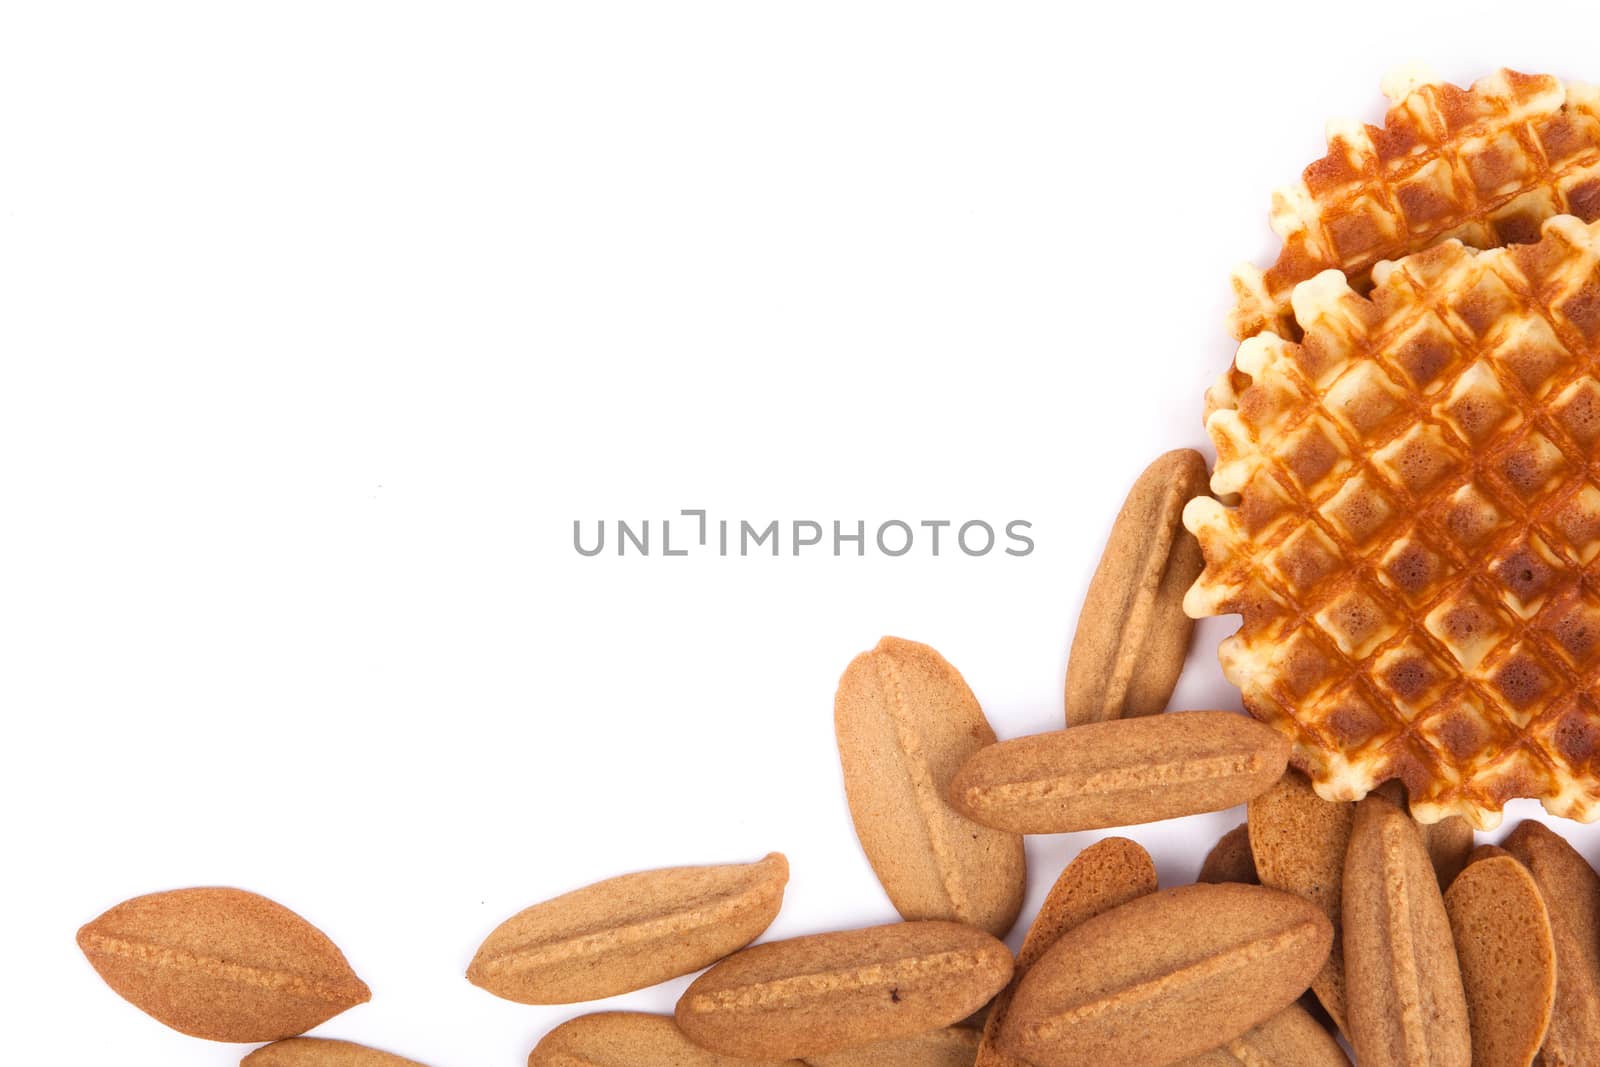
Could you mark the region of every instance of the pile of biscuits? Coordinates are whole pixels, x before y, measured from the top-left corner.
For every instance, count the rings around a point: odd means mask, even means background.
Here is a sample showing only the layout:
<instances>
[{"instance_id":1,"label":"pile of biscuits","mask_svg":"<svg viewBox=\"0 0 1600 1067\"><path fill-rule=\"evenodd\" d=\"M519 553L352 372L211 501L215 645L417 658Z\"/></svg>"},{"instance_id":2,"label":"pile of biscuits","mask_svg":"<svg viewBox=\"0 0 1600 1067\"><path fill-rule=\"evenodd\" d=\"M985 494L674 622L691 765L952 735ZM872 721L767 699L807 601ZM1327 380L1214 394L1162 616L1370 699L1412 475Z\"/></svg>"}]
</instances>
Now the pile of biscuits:
<instances>
[{"instance_id":1,"label":"pile of biscuits","mask_svg":"<svg viewBox=\"0 0 1600 1067\"><path fill-rule=\"evenodd\" d=\"M1556 815L1600 815L1600 463L1590 457L1600 421L1600 93L1504 71L1463 90L1412 73L1387 83L1393 104L1383 126L1336 126L1327 155L1273 205L1285 252L1274 268L1237 274L1239 356L1206 401L1217 468L1189 449L1162 455L1131 488L1088 590L1068 661L1064 730L999 741L961 673L929 646L889 636L848 664L837 687L833 727L857 839L902 922L755 944L782 907L787 860L636 872L579 889L512 915L481 943L466 976L512 1002L551 1005L597 1000L701 971L668 1015L588 1013L554 1028L530 1052L529 1067L1349 1067L1394 1067L1600 1064L1600 875L1555 831L1526 821L1496 846L1476 844L1511 796L1539 796ZM300 915L240 889L186 889L128 900L81 928L78 945L111 988L171 1028L215 1041L268 1043L244 1056L247 1067L420 1067L388 1052L300 1035L370 996L339 950ZM1024 837L1135 825L1246 804L1248 820L1218 841L1192 884L1160 888L1152 858L1131 839L1102 837L1062 870L1013 957L1003 941L1019 920L1028 876ZM1250 713L1168 709L1198 615L1241 613L1221 656Z\"/></svg>"}]
</instances>

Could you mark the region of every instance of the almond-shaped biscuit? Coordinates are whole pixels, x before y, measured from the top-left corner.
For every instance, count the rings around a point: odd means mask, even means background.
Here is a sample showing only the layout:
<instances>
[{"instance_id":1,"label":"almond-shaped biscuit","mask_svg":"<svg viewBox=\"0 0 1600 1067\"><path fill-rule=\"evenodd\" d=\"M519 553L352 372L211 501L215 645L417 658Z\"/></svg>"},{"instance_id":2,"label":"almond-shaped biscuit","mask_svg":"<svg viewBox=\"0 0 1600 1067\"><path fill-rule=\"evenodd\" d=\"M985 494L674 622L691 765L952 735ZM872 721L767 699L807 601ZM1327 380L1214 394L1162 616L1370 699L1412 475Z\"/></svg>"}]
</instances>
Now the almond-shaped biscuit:
<instances>
[{"instance_id":1,"label":"almond-shaped biscuit","mask_svg":"<svg viewBox=\"0 0 1600 1067\"><path fill-rule=\"evenodd\" d=\"M1279 732L1239 714L1221 711L1188 711L1090 724L989 745L972 755L956 774L950 793L955 806L978 823L1024 834L1069 832L1130 825L1227 808L1244 802L1268 789L1284 772L1291 746Z\"/></svg>"},{"instance_id":2,"label":"almond-shaped biscuit","mask_svg":"<svg viewBox=\"0 0 1600 1067\"><path fill-rule=\"evenodd\" d=\"M801 1061L790 1059L748 1059L721 1055L693 1044L679 1029L671 1017L637 1012L602 1012L580 1016L555 1027L540 1040L528 1057L528 1067L806 1067Z\"/></svg>"},{"instance_id":3,"label":"almond-shaped biscuit","mask_svg":"<svg viewBox=\"0 0 1600 1067\"><path fill-rule=\"evenodd\" d=\"M1395 804L1379 794L1370 794L1357 804L1345 865L1342 889L1342 931L1346 986L1346 1031L1361 1067L1471 1067L1471 1042L1467 1003L1450 928L1436 874L1415 822Z\"/></svg>"},{"instance_id":4,"label":"almond-shaped biscuit","mask_svg":"<svg viewBox=\"0 0 1600 1067\"><path fill-rule=\"evenodd\" d=\"M1315 903L1332 922L1336 935L1327 963L1312 982L1312 991L1341 1031L1346 1029L1343 952L1339 932L1342 921L1341 889L1345 859L1356 807L1352 803L1327 801L1318 796L1303 773L1291 769L1274 786L1249 803L1247 822L1251 850L1261 884L1296 894Z\"/></svg>"},{"instance_id":5,"label":"almond-shaped biscuit","mask_svg":"<svg viewBox=\"0 0 1600 1067\"><path fill-rule=\"evenodd\" d=\"M292 1038L264 1046L245 1056L241 1061L241 1067L425 1067L418 1062L368 1047L344 1041L312 1038Z\"/></svg>"},{"instance_id":6,"label":"almond-shaped biscuit","mask_svg":"<svg viewBox=\"0 0 1600 1067\"><path fill-rule=\"evenodd\" d=\"M531 907L506 920L484 940L466 974L471 982L505 999L528 1004L560 1004L599 999L642 988L701 969L750 943L770 925L781 905L789 871L785 856L774 852L756 863L668 868L634 873L596 883Z\"/></svg>"},{"instance_id":7,"label":"almond-shaped biscuit","mask_svg":"<svg viewBox=\"0 0 1600 1067\"><path fill-rule=\"evenodd\" d=\"M174 1029L191 1036L229 1042L271 1041L298 1035L371 997L368 987L354 974L343 954L324 934L294 912L262 896L238 889L209 887L168 891L137 897L113 907L78 931L77 944L106 983L129 1002Z\"/></svg>"},{"instance_id":8,"label":"almond-shaped biscuit","mask_svg":"<svg viewBox=\"0 0 1600 1067\"><path fill-rule=\"evenodd\" d=\"M1332 940L1332 926L1317 907L1295 896L1267 888L1232 884L1177 887L1133 900L1068 930L1027 973L1019 985L1000 1035L1002 1048L1036 1067L1123 1064L1162 1067L1216 1047L1257 1026L1294 1002L1324 962Z\"/></svg>"},{"instance_id":9,"label":"almond-shaped biscuit","mask_svg":"<svg viewBox=\"0 0 1600 1067\"><path fill-rule=\"evenodd\" d=\"M1222 836L1205 858L1196 881L1206 883L1218 883L1261 884L1250 845L1248 824L1242 823Z\"/></svg>"},{"instance_id":10,"label":"almond-shaped biscuit","mask_svg":"<svg viewBox=\"0 0 1600 1067\"><path fill-rule=\"evenodd\" d=\"M1182 1061L1179 1067L1349 1067L1349 1061L1335 1038L1303 1008L1296 1004L1292 1004L1251 1030L1216 1049Z\"/></svg>"},{"instance_id":11,"label":"almond-shaped biscuit","mask_svg":"<svg viewBox=\"0 0 1600 1067\"><path fill-rule=\"evenodd\" d=\"M1515 858L1503 855L1474 863L1457 877L1444 896L1468 1002L1473 1067L1528 1067L1543 1043L1553 1007L1556 983L1556 955L1548 915L1534 878Z\"/></svg>"},{"instance_id":12,"label":"almond-shaped biscuit","mask_svg":"<svg viewBox=\"0 0 1600 1067\"><path fill-rule=\"evenodd\" d=\"M1026 865L1021 837L975 824L954 810L947 801L948 787L959 766L972 754L996 738L976 699L959 672L930 646L887 636L874 649L855 658L840 679L835 701L835 725L848 802L858 837L873 868L897 911L907 920L941 919L969 923L1002 937L1015 922L1026 887Z\"/></svg>"},{"instance_id":13,"label":"almond-shaped biscuit","mask_svg":"<svg viewBox=\"0 0 1600 1067\"><path fill-rule=\"evenodd\" d=\"M809 936L756 945L726 959L695 980L677 1003L676 1023L693 1042L729 1056L805 1058L920 1033L959 1022L985 1004L1008 983L1014 963L1004 944L976 927L943 921L920 921Z\"/></svg>"},{"instance_id":14,"label":"almond-shaped biscuit","mask_svg":"<svg viewBox=\"0 0 1600 1067\"><path fill-rule=\"evenodd\" d=\"M1065 714L1067 726L1163 712L1181 673L1194 623L1182 609L1184 596L1200 575L1204 564L1198 541L1182 525L1182 511L1189 500L1207 493L1208 472L1204 457L1192 449L1180 449L1162 455L1141 474L1124 502L1085 596L1070 651L1065 684Z\"/></svg>"},{"instance_id":15,"label":"almond-shaped biscuit","mask_svg":"<svg viewBox=\"0 0 1600 1067\"><path fill-rule=\"evenodd\" d=\"M1016 988L1028 969L1067 931L1097 915L1157 890L1157 871L1147 851L1135 842L1121 837L1107 837L1086 847L1071 861L1053 885L1027 933L1018 954L1012 982L991 1004L977 1057L977 1067L1023 1067L1027 1065L999 1048L999 1035Z\"/></svg>"},{"instance_id":16,"label":"almond-shaped biscuit","mask_svg":"<svg viewBox=\"0 0 1600 1067\"><path fill-rule=\"evenodd\" d=\"M810 1056L804 1061L807 1067L973 1067L979 1043L978 1031L962 1026L952 1026L909 1037L900 1038L851 1049Z\"/></svg>"},{"instance_id":17,"label":"almond-shaped biscuit","mask_svg":"<svg viewBox=\"0 0 1600 1067\"><path fill-rule=\"evenodd\" d=\"M1523 821L1504 841L1502 845L1528 868L1538 885L1548 913L1557 956L1557 983L1555 1004L1542 1052L1543 1067L1591 1067L1600 1061L1600 876L1566 840L1538 821Z\"/></svg>"}]
</instances>

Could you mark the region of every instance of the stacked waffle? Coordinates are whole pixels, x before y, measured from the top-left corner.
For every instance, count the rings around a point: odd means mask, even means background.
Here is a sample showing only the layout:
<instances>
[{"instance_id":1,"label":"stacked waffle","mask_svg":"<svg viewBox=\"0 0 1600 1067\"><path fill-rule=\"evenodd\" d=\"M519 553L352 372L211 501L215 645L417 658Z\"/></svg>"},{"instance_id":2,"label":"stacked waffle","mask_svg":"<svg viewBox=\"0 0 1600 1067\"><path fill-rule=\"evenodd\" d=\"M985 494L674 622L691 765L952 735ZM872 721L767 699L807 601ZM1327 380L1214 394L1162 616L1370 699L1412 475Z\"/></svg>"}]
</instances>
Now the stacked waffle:
<instances>
[{"instance_id":1,"label":"stacked waffle","mask_svg":"<svg viewBox=\"0 0 1600 1067\"><path fill-rule=\"evenodd\" d=\"M1184 603L1192 617L1240 613L1244 624L1222 647L1223 668L1253 714L1292 739L1295 759L1327 799L1355 800L1386 779L1402 778L1423 822L1458 813L1488 830L1510 797L1538 797L1550 812L1589 821L1600 815L1600 251L1600 89L1503 71L1464 90L1411 73L1385 84L1393 103L1382 126L1334 125L1328 154L1274 200L1272 220L1285 245L1273 267L1237 271L1232 329L1243 342L1232 367L1208 396L1206 425L1219 453L1210 496L1191 501L1183 518L1202 546L1206 567Z\"/></svg>"}]
</instances>

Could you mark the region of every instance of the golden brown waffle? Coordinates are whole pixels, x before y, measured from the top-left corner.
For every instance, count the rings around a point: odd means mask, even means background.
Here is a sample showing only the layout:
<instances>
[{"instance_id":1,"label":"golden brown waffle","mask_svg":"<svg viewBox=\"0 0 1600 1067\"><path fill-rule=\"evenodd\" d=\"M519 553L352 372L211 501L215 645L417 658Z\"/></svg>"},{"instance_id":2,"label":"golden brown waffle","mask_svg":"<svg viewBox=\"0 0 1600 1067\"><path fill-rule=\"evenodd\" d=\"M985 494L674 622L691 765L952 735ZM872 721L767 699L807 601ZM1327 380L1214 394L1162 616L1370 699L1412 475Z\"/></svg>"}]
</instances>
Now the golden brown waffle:
<instances>
[{"instance_id":1,"label":"golden brown waffle","mask_svg":"<svg viewBox=\"0 0 1600 1067\"><path fill-rule=\"evenodd\" d=\"M1330 123L1327 156L1307 167L1300 182L1275 193L1270 222L1285 244L1277 262L1265 271L1249 265L1234 272L1236 303L1229 325L1239 341L1268 329L1290 337L1290 295L1295 285L1330 267L1341 269L1362 289L1376 263L1410 254L1452 237L1478 249L1536 240L1541 222L1560 213L1591 221L1600 216L1600 88L1503 70L1462 89L1415 71L1396 72L1382 86L1392 103L1381 127L1351 122Z\"/></svg>"},{"instance_id":2,"label":"golden brown waffle","mask_svg":"<svg viewBox=\"0 0 1600 1067\"><path fill-rule=\"evenodd\" d=\"M1371 299L1355 293L1344 275L1331 269L1300 285L1292 296L1300 343L1263 333L1240 346L1236 365L1250 380L1235 409L1214 411L1206 423L1219 453L1211 487L1218 496L1239 495L1236 508L1206 496L1189 502L1184 523L1200 540L1207 567L1184 601L1192 617L1242 612L1243 625L1220 649L1224 669L1254 715L1283 729L1295 743L1295 758L1327 799L1356 799L1387 778L1404 779L1417 817L1426 823L1459 812L1483 830L1497 825L1506 799L1537 796L1550 812L1588 821L1600 815L1600 436L1600 225L1560 216L1545 224L1540 242L1477 253L1454 241L1374 270Z\"/></svg>"}]
</instances>

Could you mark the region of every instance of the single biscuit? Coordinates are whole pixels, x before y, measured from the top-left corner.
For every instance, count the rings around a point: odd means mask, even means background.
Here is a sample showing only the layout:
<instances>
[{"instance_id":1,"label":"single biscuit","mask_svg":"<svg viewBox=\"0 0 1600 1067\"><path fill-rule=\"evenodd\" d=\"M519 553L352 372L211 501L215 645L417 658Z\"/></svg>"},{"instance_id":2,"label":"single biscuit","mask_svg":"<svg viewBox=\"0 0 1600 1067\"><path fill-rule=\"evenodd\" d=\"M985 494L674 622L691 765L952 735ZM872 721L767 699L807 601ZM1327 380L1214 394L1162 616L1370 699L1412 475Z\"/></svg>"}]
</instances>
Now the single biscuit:
<instances>
[{"instance_id":1,"label":"single biscuit","mask_svg":"<svg viewBox=\"0 0 1600 1067\"><path fill-rule=\"evenodd\" d=\"M942 921L922 921L815 935L756 945L723 960L694 981L676 1005L678 1027L695 1043L728 1056L804 1058L913 1035L960 1022L997 994L1012 977L1013 959L1004 944L975 927Z\"/></svg>"},{"instance_id":2,"label":"single biscuit","mask_svg":"<svg viewBox=\"0 0 1600 1067\"><path fill-rule=\"evenodd\" d=\"M835 729L850 811L862 848L895 908L907 920L940 919L970 923L1001 937L1014 925L1026 887L1026 861L1019 835L977 825L952 808L946 797L952 777L967 758L996 738L969 686L953 666L929 646L885 636L873 651L855 657L840 680L835 699Z\"/></svg>"},{"instance_id":3,"label":"single biscuit","mask_svg":"<svg viewBox=\"0 0 1600 1067\"><path fill-rule=\"evenodd\" d=\"M1345 976L1341 941L1343 869L1356 807L1348 802L1328 802L1316 794L1306 776L1292 769L1267 791L1249 803L1247 824L1252 855L1262 884L1300 895L1317 905L1334 925L1335 939L1327 963L1311 984L1314 994L1340 1029L1345 1029Z\"/></svg>"},{"instance_id":4,"label":"single biscuit","mask_svg":"<svg viewBox=\"0 0 1600 1067\"><path fill-rule=\"evenodd\" d=\"M1248 824L1242 823L1221 837L1205 858L1197 878L1197 882L1212 883L1233 882L1243 884L1261 884L1250 845Z\"/></svg>"},{"instance_id":5,"label":"single biscuit","mask_svg":"<svg viewBox=\"0 0 1600 1067\"><path fill-rule=\"evenodd\" d=\"M1498 846L1490 844L1478 845L1468 856L1468 865L1497 857L1512 856L1509 852Z\"/></svg>"},{"instance_id":6,"label":"single biscuit","mask_svg":"<svg viewBox=\"0 0 1600 1067\"><path fill-rule=\"evenodd\" d=\"M1262 887L1225 884L1185 886L1138 898L1069 929L1023 977L999 1036L1002 1049L1037 1067L1076 1067L1087 1064L1137 1064L1141 1067L1163 1067L1230 1041L1293 1003L1325 961L1332 939L1332 926L1316 906L1293 895Z\"/></svg>"},{"instance_id":7,"label":"single biscuit","mask_svg":"<svg viewBox=\"0 0 1600 1067\"><path fill-rule=\"evenodd\" d=\"M343 954L324 934L289 909L255 893L229 888L191 888L139 896L116 906L78 930L77 944L110 988L159 1021L189 1036L232 1042L273 1041L298 1035L371 997L368 987L354 974Z\"/></svg>"},{"instance_id":8,"label":"single biscuit","mask_svg":"<svg viewBox=\"0 0 1600 1067\"><path fill-rule=\"evenodd\" d=\"M1089 724L989 745L969 757L951 784L951 799L957 809L982 824L1019 833L1058 833L1137 824L1232 807L1263 792L1284 773L1290 745L1279 733L1242 715L1221 711L1189 711Z\"/></svg>"},{"instance_id":9,"label":"single biscuit","mask_svg":"<svg viewBox=\"0 0 1600 1067\"><path fill-rule=\"evenodd\" d=\"M1500 856L1474 863L1457 877L1444 896L1468 1002L1474 1067L1527 1067L1541 1047L1551 1018L1556 986L1556 955L1548 915L1534 878L1514 857Z\"/></svg>"},{"instance_id":10,"label":"single biscuit","mask_svg":"<svg viewBox=\"0 0 1600 1067\"><path fill-rule=\"evenodd\" d=\"M1345 865L1341 895L1346 993L1347 1032L1361 1067L1471 1067L1471 1043L1467 1005L1449 923L1435 873L1415 822L1387 798L1373 793L1358 803Z\"/></svg>"},{"instance_id":11,"label":"single biscuit","mask_svg":"<svg viewBox=\"0 0 1600 1067\"><path fill-rule=\"evenodd\" d=\"M670 868L639 872L599 882L531 907L506 920L485 939L467 970L469 980L499 997L525 1004L559 1004L598 999L642 988L701 969L756 939L778 914L789 873L786 857L774 852L756 863Z\"/></svg>"},{"instance_id":12,"label":"single biscuit","mask_svg":"<svg viewBox=\"0 0 1600 1067\"><path fill-rule=\"evenodd\" d=\"M1157 872L1148 852L1135 842L1121 837L1107 837L1086 847L1063 871L1052 887L1028 931L1020 948L1012 981L991 1004L983 1028L982 1043L977 1055L976 1067L1028 1067L1024 1063L999 1048L999 1035L1017 986L1032 965L1066 932L1099 914L1157 890Z\"/></svg>"},{"instance_id":13,"label":"single biscuit","mask_svg":"<svg viewBox=\"0 0 1600 1067\"><path fill-rule=\"evenodd\" d=\"M1547 910L1557 957L1557 982L1554 1008L1542 1052L1543 1067L1592 1067L1600 1053L1600 876L1566 840L1538 822L1529 820L1520 824L1504 841L1502 845L1528 868L1538 885Z\"/></svg>"},{"instance_id":14,"label":"single biscuit","mask_svg":"<svg viewBox=\"0 0 1600 1067\"><path fill-rule=\"evenodd\" d=\"M632 1012L603 1012L580 1016L566 1022L547 1033L530 1053L527 1067L807 1067L801 1061L790 1059L752 1059L729 1057L699 1047L684 1036L670 1017Z\"/></svg>"},{"instance_id":15,"label":"single biscuit","mask_svg":"<svg viewBox=\"0 0 1600 1067\"><path fill-rule=\"evenodd\" d=\"M1182 526L1182 512L1187 500L1205 492L1208 472L1204 457L1192 449L1178 449L1162 455L1141 474L1127 496L1087 590L1071 646L1065 684L1066 726L1163 712L1180 675L1194 625L1182 608L1183 597L1204 568L1198 543Z\"/></svg>"}]
</instances>

